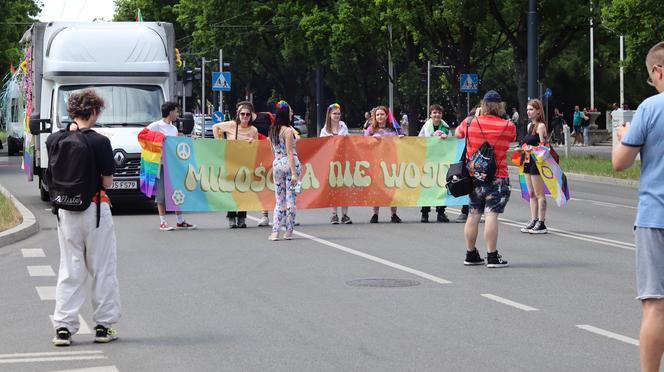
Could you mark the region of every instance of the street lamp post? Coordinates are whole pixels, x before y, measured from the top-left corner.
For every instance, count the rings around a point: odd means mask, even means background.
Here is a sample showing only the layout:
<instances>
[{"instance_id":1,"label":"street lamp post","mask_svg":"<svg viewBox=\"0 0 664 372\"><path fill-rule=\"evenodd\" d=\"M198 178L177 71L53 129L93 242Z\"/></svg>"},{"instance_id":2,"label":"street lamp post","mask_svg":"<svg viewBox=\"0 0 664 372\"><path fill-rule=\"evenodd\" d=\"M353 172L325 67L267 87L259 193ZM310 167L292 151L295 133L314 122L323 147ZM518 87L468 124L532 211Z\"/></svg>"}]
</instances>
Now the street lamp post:
<instances>
[{"instance_id":1,"label":"street lamp post","mask_svg":"<svg viewBox=\"0 0 664 372\"><path fill-rule=\"evenodd\" d=\"M620 38L620 107L623 107L624 101L624 68L623 64L624 60L624 37L621 33Z\"/></svg>"},{"instance_id":2,"label":"street lamp post","mask_svg":"<svg viewBox=\"0 0 664 372\"><path fill-rule=\"evenodd\" d=\"M430 105L430 82L431 68L439 68L443 69L448 68L453 70L454 66L448 65L432 65L430 60L428 60L427 63L427 105L426 109L428 112Z\"/></svg>"}]
</instances>

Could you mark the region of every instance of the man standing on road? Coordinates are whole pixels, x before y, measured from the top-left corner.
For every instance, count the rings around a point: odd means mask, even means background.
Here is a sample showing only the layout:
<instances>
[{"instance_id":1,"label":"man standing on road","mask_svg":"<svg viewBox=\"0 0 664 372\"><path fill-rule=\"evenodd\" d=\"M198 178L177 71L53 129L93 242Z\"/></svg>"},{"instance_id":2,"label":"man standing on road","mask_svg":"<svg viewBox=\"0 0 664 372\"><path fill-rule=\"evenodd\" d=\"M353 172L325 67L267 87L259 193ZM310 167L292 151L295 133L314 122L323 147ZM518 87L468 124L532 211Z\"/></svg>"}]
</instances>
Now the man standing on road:
<instances>
[{"instance_id":1,"label":"man standing on road","mask_svg":"<svg viewBox=\"0 0 664 372\"><path fill-rule=\"evenodd\" d=\"M662 186L662 176L664 172L664 164L661 160L664 155L664 102L664 49L664 41L651 48L646 58L646 65L649 76L648 83L656 88L659 93L643 101L637 110L631 123L617 128L616 133L619 144L613 149L612 160L614 169L621 171L632 166L637 155L641 154L641 180L639 190L639 201L634 229L636 250L636 268L637 298L642 303L642 319L640 331L640 365L643 372L658 372L664 350L664 186Z\"/></svg>"},{"instance_id":2,"label":"man standing on road","mask_svg":"<svg viewBox=\"0 0 664 372\"><path fill-rule=\"evenodd\" d=\"M56 289L56 297L53 321L56 331L56 335L52 342L56 346L70 346L71 336L79 330L79 311L85 300L85 286L89 274L92 280L92 292L93 318L96 323L95 332L95 342L106 343L117 339L117 333L110 327L120 319L121 309L117 276L116 239L109 198L103 190L112 185L115 166L111 145L109 139L90 129L95 123L104 106L104 101L91 90L85 90L79 93L72 94L68 99L67 110L73 121L67 130L74 131L80 130L85 139L88 159L63 159L71 162L73 170L77 178L87 178L91 188L95 193L88 208L82 211L58 209L58 235L60 250L60 264ZM56 140L46 142L51 156L53 148L61 146ZM93 167L73 166L73 164L83 164L92 160ZM54 173L53 178L62 178ZM63 175L67 172L59 172Z\"/></svg>"},{"instance_id":3,"label":"man standing on road","mask_svg":"<svg viewBox=\"0 0 664 372\"><path fill-rule=\"evenodd\" d=\"M168 101L161 105L162 119L148 125L147 129L151 131L160 132L165 136L178 136L178 131L173 123L179 118L179 105L174 102ZM155 200L157 204L160 221L160 230L165 231L170 231L175 229L171 226L169 226L166 220L165 193L163 165L160 165L159 176L156 182L156 189ZM177 229L196 229L196 225L191 224L187 222L181 212L175 212L177 221L176 225Z\"/></svg>"},{"instance_id":4,"label":"man standing on road","mask_svg":"<svg viewBox=\"0 0 664 372\"><path fill-rule=\"evenodd\" d=\"M475 115L464 120L456 130L456 137L461 138L468 137L466 158L470 159L486 140L493 148L496 168L494 179L489 181L474 180L472 190L470 194L470 212L464 228L464 232L466 244L466 258L463 265L483 265L484 261L475 246L478 233L478 227L482 215L485 214L485 223L484 236L487 249L487 261L486 266L490 268L508 267L508 262L502 259L497 250L498 226L498 216L503 213L511 193L507 163L507 152L510 142L515 140L516 134L516 128L512 122L502 119L505 115L505 104L498 92L491 90L485 94L480 107L476 111Z\"/></svg>"}]
</instances>

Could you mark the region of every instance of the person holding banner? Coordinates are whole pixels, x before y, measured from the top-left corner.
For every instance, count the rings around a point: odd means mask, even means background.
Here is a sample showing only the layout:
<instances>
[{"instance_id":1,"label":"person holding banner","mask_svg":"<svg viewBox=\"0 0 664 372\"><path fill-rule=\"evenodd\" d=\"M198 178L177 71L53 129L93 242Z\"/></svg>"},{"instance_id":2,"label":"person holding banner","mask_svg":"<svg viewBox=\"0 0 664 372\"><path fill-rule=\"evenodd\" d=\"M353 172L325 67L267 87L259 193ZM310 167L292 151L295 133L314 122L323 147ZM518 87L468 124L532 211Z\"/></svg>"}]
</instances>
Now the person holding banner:
<instances>
[{"instance_id":1,"label":"person holding banner","mask_svg":"<svg viewBox=\"0 0 664 372\"><path fill-rule=\"evenodd\" d=\"M448 124L443 119L443 108L438 104L432 104L429 109L429 118L422 127L418 135L421 137L430 137L435 136L441 139L445 139L448 137L450 129ZM446 207L444 206L436 206L437 217L437 221L447 223L449 220L445 213ZM421 223L429 223L429 214L431 210L430 206L421 207Z\"/></svg>"},{"instance_id":2,"label":"person holding banner","mask_svg":"<svg viewBox=\"0 0 664 372\"><path fill-rule=\"evenodd\" d=\"M487 247L487 258L486 267L491 268L508 267L508 262L502 259L497 250L498 226L498 216L503 213L511 194L506 154L509 147L509 143L516 139L516 128L512 122L501 118L505 116L505 104L498 92L491 90L484 95L480 108L476 110L475 115L465 119L456 130L456 137L461 138L469 137L466 152L468 160L472 157L486 141L493 147L495 164L495 175L491 181L486 182L475 179L473 183L473 188L470 194L470 214L465 225L464 232L466 243L466 258L463 265L483 265L485 261L480 255L475 246L478 233L478 226L483 213L485 217L485 223L484 236Z\"/></svg>"},{"instance_id":3,"label":"person holding banner","mask_svg":"<svg viewBox=\"0 0 664 372\"><path fill-rule=\"evenodd\" d=\"M176 228L169 226L166 220L166 208L165 203L166 197L165 192L163 163L161 164L159 174L156 184L155 200L157 204L160 221L160 231L171 231L175 229L182 230L189 230L196 229L196 225L188 223L181 212L175 211L177 221ZM165 136L178 136L178 129L173 123L179 118L179 106L176 102L168 101L161 105L162 119L154 122L146 126L149 131L160 132Z\"/></svg>"},{"instance_id":4,"label":"person holding banner","mask_svg":"<svg viewBox=\"0 0 664 372\"><path fill-rule=\"evenodd\" d=\"M258 139L258 129L252 125L252 120L254 113L253 104L247 101L242 101L237 106L237 110L236 119L215 124L213 127L213 134L216 139L222 138L229 140L244 140L250 143ZM247 211L228 211L227 216L229 228L247 228L246 221Z\"/></svg>"},{"instance_id":5,"label":"person holding banner","mask_svg":"<svg viewBox=\"0 0 664 372\"><path fill-rule=\"evenodd\" d=\"M275 195L276 203L274 212L272 234L267 238L272 241L279 240L279 233L283 224L286 231L283 238L290 241L293 237L296 211L296 198L300 186L299 179L301 171L301 164L297 155L296 146L297 137L292 126L293 111L285 100L277 101L276 122L270 129L269 138L274 156L273 167L273 179L275 186Z\"/></svg>"},{"instance_id":6,"label":"person holding banner","mask_svg":"<svg viewBox=\"0 0 664 372\"><path fill-rule=\"evenodd\" d=\"M341 116L341 106L337 103L332 103L327 109L325 124L320 133L320 137L337 136L347 136L349 133L346 124L340 120ZM343 224L352 224L352 220L348 217L348 206L341 206L342 215L341 222ZM340 221L337 212L337 207L332 207L332 211L331 224L339 224Z\"/></svg>"},{"instance_id":7,"label":"person holding banner","mask_svg":"<svg viewBox=\"0 0 664 372\"><path fill-rule=\"evenodd\" d=\"M547 132L542 102L537 99L531 99L527 105L527 115L531 122L528 133L524 138L524 149L520 148L515 150L524 152L524 171L528 192L530 196L531 221L519 231L523 233L538 234L545 234L548 232L544 222L546 214L547 204L544 185L544 181L536 164L536 160L532 151L533 147L544 145L547 137Z\"/></svg>"},{"instance_id":8,"label":"person holding banner","mask_svg":"<svg viewBox=\"0 0 664 372\"><path fill-rule=\"evenodd\" d=\"M403 135L401 128L391 115L388 108L384 106L378 106L372 110L372 117L371 124L364 131L365 136L381 137L388 136L395 136L402 137ZM390 207L392 213L391 218L391 223L401 223L402 221L397 214L397 207ZM370 223L378 223L379 206L373 207L373 214L370 220Z\"/></svg>"}]
</instances>

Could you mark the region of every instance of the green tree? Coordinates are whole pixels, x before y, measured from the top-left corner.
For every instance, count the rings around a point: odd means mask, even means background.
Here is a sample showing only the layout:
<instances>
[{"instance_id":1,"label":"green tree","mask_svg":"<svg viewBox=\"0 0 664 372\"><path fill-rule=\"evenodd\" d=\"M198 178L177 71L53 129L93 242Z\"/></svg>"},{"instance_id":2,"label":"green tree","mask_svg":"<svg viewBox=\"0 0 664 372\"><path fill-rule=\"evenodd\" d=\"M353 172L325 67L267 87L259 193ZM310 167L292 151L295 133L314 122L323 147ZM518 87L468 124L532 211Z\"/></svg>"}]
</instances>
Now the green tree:
<instances>
[{"instance_id":1,"label":"green tree","mask_svg":"<svg viewBox=\"0 0 664 372\"><path fill-rule=\"evenodd\" d=\"M40 8L36 1L32 0L0 0L0 7L3 13L3 18L0 22L0 68L4 73L9 70L10 63L17 67L23 54L19 45L19 41L24 32L29 28L31 23L35 21L35 17L39 14Z\"/></svg>"}]
</instances>

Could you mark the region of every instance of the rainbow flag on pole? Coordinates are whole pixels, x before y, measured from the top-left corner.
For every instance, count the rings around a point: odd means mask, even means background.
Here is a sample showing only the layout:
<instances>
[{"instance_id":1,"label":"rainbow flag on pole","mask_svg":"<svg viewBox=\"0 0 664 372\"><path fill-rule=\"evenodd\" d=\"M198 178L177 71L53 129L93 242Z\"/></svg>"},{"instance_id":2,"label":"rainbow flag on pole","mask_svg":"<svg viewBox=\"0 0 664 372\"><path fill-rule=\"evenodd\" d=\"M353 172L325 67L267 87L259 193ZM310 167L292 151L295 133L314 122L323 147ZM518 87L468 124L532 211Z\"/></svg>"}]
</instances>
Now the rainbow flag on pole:
<instances>
[{"instance_id":1,"label":"rainbow flag on pole","mask_svg":"<svg viewBox=\"0 0 664 372\"><path fill-rule=\"evenodd\" d=\"M140 189L146 196L151 197L155 195L155 188L161 162L162 148L165 136L160 132L151 131L145 128L138 134L138 140L141 147L140 174Z\"/></svg>"}]
</instances>

